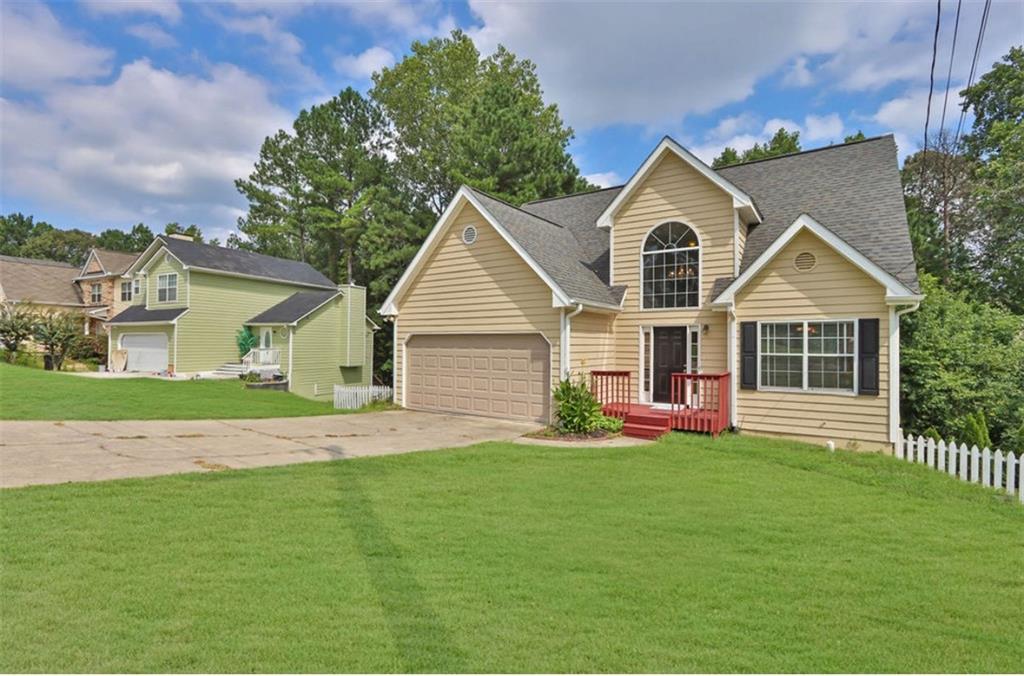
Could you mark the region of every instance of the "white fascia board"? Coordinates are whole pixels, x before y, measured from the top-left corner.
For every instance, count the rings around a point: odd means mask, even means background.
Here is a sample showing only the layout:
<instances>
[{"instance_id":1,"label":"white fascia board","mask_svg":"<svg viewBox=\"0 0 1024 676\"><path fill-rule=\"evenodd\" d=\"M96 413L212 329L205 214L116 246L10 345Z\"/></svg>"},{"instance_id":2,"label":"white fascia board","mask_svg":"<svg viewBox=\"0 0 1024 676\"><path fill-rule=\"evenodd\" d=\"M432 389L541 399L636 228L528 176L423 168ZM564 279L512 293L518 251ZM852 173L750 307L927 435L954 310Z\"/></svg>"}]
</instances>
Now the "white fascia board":
<instances>
[{"instance_id":1,"label":"white fascia board","mask_svg":"<svg viewBox=\"0 0 1024 676\"><path fill-rule=\"evenodd\" d=\"M130 275L140 271L146 267L151 257L161 248L165 248L162 240L157 236L136 259L130 267L125 272L125 276Z\"/></svg>"},{"instance_id":2,"label":"white fascia board","mask_svg":"<svg viewBox=\"0 0 1024 676\"><path fill-rule=\"evenodd\" d=\"M463 186L452 200L429 234L418 252L382 305L380 314L386 316L394 316L398 315L397 299L433 250L441 233L446 229L465 202L471 204L492 227L551 289L553 294L553 306L564 306L572 304L572 300L536 262L492 215L488 212L467 187Z\"/></svg>"},{"instance_id":3,"label":"white fascia board","mask_svg":"<svg viewBox=\"0 0 1024 676\"><path fill-rule=\"evenodd\" d=\"M91 260L95 257L99 264L102 272L100 273L91 273L91 275L106 275L107 272L101 261L96 254L96 249L94 248L90 250L89 255L82 268L78 279L90 276L86 271Z\"/></svg>"},{"instance_id":4,"label":"white fascia board","mask_svg":"<svg viewBox=\"0 0 1024 676\"><path fill-rule=\"evenodd\" d=\"M733 305L735 293L754 277L798 234L805 229L811 232L863 272L886 288L886 300L916 298L920 296L897 279L807 214L801 214L750 266L713 300L712 308L719 309Z\"/></svg>"},{"instance_id":5,"label":"white fascia board","mask_svg":"<svg viewBox=\"0 0 1024 676\"><path fill-rule=\"evenodd\" d=\"M174 259L181 266L183 270L187 270L189 268L184 263L165 247L161 246L149 259L140 269L143 272L148 273L148 269L160 258L161 254Z\"/></svg>"},{"instance_id":6,"label":"white fascia board","mask_svg":"<svg viewBox=\"0 0 1024 676\"><path fill-rule=\"evenodd\" d=\"M597 219L597 227L612 228L615 214L658 163L666 152L673 153L717 186L732 196L734 208L742 210L754 223L762 220L751 197L711 168L676 141L666 135L616 197Z\"/></svg>"}]
</instances>

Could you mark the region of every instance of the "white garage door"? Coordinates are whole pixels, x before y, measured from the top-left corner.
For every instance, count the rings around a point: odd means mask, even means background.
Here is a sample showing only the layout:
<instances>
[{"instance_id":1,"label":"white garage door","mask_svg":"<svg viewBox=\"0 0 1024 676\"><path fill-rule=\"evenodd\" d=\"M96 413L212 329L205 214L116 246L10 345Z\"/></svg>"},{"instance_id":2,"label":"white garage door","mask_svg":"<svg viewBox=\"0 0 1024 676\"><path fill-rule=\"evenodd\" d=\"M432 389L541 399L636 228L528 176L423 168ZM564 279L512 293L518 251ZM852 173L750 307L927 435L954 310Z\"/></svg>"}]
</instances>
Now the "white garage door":
<instances>
[{"instance_id":1,"label":"white garage door","mask_svg":"<svg viewBox=\"0 0 1024 676\"><path fill-rule=\"evenodd\" d=\"M524 419L544 422L548 420L550 380L550 347L543 337L536 334L503 335L420 335L411 337L406 346L408 362L406 405L410 408Z\"/></svg>"},{"instance_id":2,"label":"white garage door","mask_svg":"<svg viewBox=\"0 0 1024 676\"><path fill-rule=\"evenodd\" d=\"M166 370L168 366L168 352L167 335L160 333L152 334L124 334L121 339L121 347L127 351L127 359L126 370L149 372Z\"/></svg>"}]
</instances>

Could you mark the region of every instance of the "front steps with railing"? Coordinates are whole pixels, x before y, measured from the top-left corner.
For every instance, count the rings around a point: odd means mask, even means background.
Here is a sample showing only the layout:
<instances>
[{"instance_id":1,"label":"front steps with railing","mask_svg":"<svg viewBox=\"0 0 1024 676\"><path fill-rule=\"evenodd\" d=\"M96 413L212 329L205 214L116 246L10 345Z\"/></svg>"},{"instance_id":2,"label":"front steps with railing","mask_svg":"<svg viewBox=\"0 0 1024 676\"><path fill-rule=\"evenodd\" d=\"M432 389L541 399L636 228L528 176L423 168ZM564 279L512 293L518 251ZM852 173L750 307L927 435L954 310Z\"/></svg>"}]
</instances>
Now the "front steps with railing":
<instances>
[{"instance_id":1,"label":"front steps with railing","mask_svg":"<svg viewBox=\"0 0 1024 676\"><path fill-rule=\"evenodd\" d=\"M213 373L218 376L229 377L238 377L245 374L245 367L240 363L225 363L218 367Z\"/></svg>"}]
</instances>

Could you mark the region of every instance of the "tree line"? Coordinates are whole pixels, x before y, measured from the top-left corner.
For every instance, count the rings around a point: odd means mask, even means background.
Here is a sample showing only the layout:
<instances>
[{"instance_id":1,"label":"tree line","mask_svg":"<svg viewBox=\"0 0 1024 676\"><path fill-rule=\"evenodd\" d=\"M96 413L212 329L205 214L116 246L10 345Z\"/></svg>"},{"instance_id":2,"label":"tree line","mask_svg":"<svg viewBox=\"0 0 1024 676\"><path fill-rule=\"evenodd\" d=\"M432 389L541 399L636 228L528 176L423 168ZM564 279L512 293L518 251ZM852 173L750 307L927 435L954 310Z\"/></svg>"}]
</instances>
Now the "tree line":
<instances>
[{"instance_id":1,"label":"tree line","mask_svg":"<svg viewBox=\"0 0 1024 676\"><path fill-rule=\"evenodd\" d=\"M151 243L154 237L153 231L143 223L139 223L126 230L108 228L97 234L77 229L61 229L45 221L36 221L33 216L17 212L0 216L0 254L20 257L52 260L78 265L83 265L91 249L96 248L125 252L140 252ZM199 241L204 241L200 228L194 224L184 227L175 222L165 224L163 232L167 234L186 234ZM220 244L214 239L209 243Z\"/></svg>"}]
</instances>

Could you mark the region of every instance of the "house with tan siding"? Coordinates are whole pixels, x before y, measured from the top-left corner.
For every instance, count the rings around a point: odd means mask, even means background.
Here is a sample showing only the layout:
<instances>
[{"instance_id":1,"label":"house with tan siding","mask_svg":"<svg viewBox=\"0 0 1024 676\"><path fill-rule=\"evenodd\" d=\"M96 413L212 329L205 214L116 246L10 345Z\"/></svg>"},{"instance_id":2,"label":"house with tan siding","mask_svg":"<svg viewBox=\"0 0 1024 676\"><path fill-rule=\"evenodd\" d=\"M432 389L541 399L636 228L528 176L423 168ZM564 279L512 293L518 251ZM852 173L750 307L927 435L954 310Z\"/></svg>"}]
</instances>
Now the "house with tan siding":
<instances>
[{"instance_id":1,"label":"house with tan siding","mask_svg":"<svg viewBox=\"0 0 1024 676\"><path fill-rule=\"evenodd\" d=\"M138 257L138 253L121 252L95 248L90 252L75 281L80 296L86 304L87 332L96 333L106 333L106 322L131 304L133 294L132 281L125 277L125 273Z\"/></svg>"},{"instance_id":2,"label":"house with tan siding","mask_svg":"<svg viewBox=\"0 0 1024 676\"><path fill-rule=\"evenodd\" d=\"M663 139L625 185L514 206L472 188L461 188L380 310L394 325L395 403L411 408L552 422L552 389L563 378L586 378L608 410L626 418L626 433L653 437L671 428L713 432L729 427L745 433L786 436L848 448L889 449L899 430L899 320L921 302L892 135L717 169L710 168L672 138Z\"/></svg>"},{"instance_id":3,"label":"house with tan siding","mask_svg":"<svg viewBox=\"0 0 1024 676\"><path fill-rule=\"evenodd\" d=\"M334 385L367 385L371 383L374 324L365 316L366 290L359 285L337 285L307 263L197 242L184 235L158 236L125 272L124 279L132 285L131 303L109 321L110 370L167 373L178 376L239 375L250 372L279 377L291 392L313 399L331 399ZM240 331L249 331L258 343L242 355L236 338Z\"/></svg>"}]
</instances>

